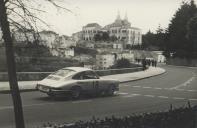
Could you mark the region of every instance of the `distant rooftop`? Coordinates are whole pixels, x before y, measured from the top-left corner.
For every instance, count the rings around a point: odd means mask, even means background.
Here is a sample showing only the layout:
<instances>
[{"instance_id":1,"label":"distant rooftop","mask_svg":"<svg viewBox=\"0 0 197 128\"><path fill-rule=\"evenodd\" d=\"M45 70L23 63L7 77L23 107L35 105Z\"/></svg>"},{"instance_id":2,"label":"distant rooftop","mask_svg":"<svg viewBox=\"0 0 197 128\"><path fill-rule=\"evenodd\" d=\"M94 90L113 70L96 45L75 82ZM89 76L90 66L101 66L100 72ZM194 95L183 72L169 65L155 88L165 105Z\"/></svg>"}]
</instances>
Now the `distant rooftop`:
<instances>
[{"instance_id":1,"label":"distant rooftop","mask_svg":"<svg viewBox=\"0 0 197 128\"><path fill-rule=\"evenodd\" d=\"M102 27L97 23L90 23L85 26L86 27Z\"/></svg>"}]
</instances>

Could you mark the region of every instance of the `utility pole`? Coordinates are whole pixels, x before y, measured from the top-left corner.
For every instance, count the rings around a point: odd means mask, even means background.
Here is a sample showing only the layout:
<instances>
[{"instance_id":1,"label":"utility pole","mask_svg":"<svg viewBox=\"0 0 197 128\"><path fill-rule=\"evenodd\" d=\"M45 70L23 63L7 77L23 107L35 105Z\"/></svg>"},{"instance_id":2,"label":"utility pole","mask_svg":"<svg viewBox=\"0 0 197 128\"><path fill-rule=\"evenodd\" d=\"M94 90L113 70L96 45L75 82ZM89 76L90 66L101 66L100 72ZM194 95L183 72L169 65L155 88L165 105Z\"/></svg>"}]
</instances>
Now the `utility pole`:
<instances>
[{"instance_id":1,"label":"utility pole","mask_svg":"<svg viewBox=\"0 0 197 128\"><path fill-rule=\"evenodd\" d=\"M13 43L10 30L7 14L6 6L5 5L7 0L0 0L0 25L3 35L3 39L5 43L6 53L7 63L8 71L9 83L12 97L14 109L15 116L15 120L16 128L25 128L23 114L22 103L20 95L20 93L17 81L16 73L16 69L14 56L13 49Z\"/></svg>"}]
</instances>

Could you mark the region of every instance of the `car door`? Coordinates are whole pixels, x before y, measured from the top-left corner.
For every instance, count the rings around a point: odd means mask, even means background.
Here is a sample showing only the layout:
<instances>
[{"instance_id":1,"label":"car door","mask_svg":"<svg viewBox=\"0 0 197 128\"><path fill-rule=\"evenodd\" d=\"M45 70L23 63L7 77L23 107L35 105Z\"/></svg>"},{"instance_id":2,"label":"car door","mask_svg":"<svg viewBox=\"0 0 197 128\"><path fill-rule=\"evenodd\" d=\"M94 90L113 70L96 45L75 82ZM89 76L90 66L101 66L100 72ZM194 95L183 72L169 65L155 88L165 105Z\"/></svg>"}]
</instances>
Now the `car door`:
<instances>
[{"instance_id":1,"label":"car door","mask_svg":"<svg viewBox=\"0 0 197 128\"><path fill-rule=\"evenodd\" d=\"M92 88L91 86L92 93L96 93L95 94L99 92L100 90L99 82L99 78L97 74L93 71L86 71L86 73L85 73L88 80L92 82Z\"/></svg>"},{"instance_id":2,"label":"car door","mask_svg":"<svg viewBox=\"0 0 197 128\"><path fill-rule=\"evenodd\" d=\"M81 87L83 91L88 91L88 92L92 90L93 88L93 80L89 78L87 73L86 72L83 72L79 73L72 78L76 80L77 80L77 85Z\"/></svg>"}]
</instances>

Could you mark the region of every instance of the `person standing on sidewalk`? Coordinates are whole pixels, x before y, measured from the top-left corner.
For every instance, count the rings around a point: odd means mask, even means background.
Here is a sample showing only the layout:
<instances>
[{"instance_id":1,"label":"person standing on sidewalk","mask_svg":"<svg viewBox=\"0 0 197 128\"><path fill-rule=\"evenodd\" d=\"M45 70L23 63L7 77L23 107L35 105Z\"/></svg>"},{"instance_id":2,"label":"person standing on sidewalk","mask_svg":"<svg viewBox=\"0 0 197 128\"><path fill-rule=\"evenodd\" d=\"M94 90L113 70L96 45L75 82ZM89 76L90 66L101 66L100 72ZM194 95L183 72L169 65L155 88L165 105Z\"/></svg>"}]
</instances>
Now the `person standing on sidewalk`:
<instances>
[{"instance_id":1,"label":"person standing on sidewalk","mask_svg":"<svg viewBox=\"0 0 197 128\"><path fill-rule=\"evenodd\" d=\"M146 68L146 60L144 59L142 59L142 65L144 71Z\"/></svg>"}]
</instances>

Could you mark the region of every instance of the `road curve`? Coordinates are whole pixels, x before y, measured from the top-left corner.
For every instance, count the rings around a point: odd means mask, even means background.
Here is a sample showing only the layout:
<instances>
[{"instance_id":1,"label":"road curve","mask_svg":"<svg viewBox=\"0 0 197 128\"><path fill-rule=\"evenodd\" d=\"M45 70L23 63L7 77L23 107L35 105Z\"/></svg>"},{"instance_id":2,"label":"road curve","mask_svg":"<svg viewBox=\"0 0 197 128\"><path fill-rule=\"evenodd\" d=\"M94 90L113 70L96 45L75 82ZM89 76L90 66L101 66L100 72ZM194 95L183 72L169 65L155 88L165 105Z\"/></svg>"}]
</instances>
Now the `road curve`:
<instances>
[{"instance_id":1,"label":"road curve","mask_svg":"<svg viewBox=\"0 0 197 128\"><path fill-rule=\"evenodd\" d=\"M46 95L39 92L25 92L21 94L22 97L24 113L26 125L29 128L37 126L41 126L44 122L55 122L59 123L68 122L73 122L77 120L85 120L89 119L93 116L102 118L102 117L114 115L119 116L123 116L135 113L152 112L167 110L171 104L175 107L185 106L189 100L192 105L197 105L197 69L195 68L178 67L170 66L164 66L167 72L164 74L146 79L125 83L120 85L120 90L115 96L111 97L84 98L74 101L63 99L54 100L47 97ZM11 98L10 94L0 94L0 128L12 128L14 125L13 110Z\"/></svg>"}]
</instances>

